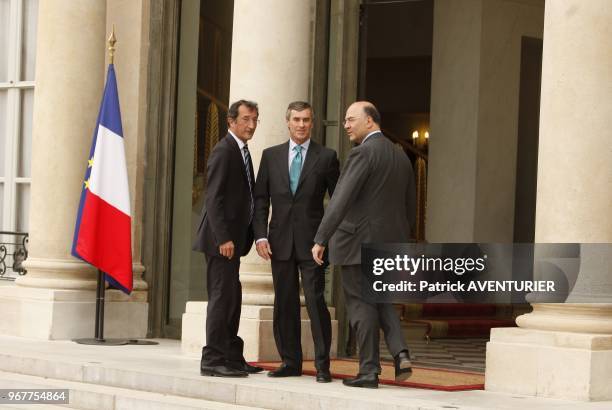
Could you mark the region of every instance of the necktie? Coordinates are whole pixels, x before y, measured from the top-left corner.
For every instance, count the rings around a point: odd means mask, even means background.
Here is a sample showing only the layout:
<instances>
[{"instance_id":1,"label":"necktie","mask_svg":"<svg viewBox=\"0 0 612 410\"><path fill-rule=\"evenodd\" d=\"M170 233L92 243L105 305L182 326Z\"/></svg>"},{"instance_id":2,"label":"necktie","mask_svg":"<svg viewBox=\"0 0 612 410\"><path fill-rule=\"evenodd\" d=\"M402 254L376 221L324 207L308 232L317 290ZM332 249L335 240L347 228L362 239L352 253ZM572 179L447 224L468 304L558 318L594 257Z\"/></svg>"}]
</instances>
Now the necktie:
<instances>
[{"instance_id":1,"label":"necktie","mask_svg":"<svg viewBox=\"0 0 612 410\"><path fill-rule=\"evenodd\" d=\"M252 221L254 210L254 204L252 191L253 189L253 185L251 173L250 168L251 170L251 159L247 144L245 144L243 148L244 156L244 163L247 177L249 185L249 192L251 201L250 202L250 214L249 221Z\"/></svg>"},{"instance_id":2,"label":"necktie","mask_svg":"<svg viewBox=\"0 0 612 410\"><path fill-rule=\"evenodd\" d=\"M300 176L302 165L302 146L297 145L292 149L296 152L291 164L289 172L290 183L290 187L293 194L296 192Z\"/></svg>"}]
</instances>

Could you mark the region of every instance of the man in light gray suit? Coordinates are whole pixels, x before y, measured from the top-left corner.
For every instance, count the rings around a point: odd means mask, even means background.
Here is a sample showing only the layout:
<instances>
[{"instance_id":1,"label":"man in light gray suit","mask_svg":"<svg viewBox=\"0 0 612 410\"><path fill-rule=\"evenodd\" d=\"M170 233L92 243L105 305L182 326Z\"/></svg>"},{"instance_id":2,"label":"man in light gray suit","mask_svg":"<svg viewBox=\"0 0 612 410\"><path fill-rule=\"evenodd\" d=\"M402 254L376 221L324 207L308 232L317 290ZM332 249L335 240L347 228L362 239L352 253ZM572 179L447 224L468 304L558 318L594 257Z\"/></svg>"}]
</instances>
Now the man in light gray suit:
<instances>
[{"instance_id":1,"label":"man in light gray suit","mask_svg":"<svg viewBox=\"0 0 612 410\"><path fill-rule=\"evenodd\" d=\"M342 381L346 386L378 388L378 376L381 372L379 353L379 328L383 329L388 347L395 360L395 376L397 381L406 380L412 373L407 346L402 334L398 315L391 304L369 302L362 295L362 285L366 279L361 272L361 243L399 243L410 241L410 231L414 226L416 205L414 175L409 158L380 132L380 115L372 103L363 101L352 104L347 110L344 126L351 141L358 145L351 150L334 192L314 239L315 244L312 250L313 257L318 264L323 263L323 253L329 241L329 262L341 266L343 286L349 319L356 332L360 358L360 367L358 376Z\"/></svg>"}]
</instances>

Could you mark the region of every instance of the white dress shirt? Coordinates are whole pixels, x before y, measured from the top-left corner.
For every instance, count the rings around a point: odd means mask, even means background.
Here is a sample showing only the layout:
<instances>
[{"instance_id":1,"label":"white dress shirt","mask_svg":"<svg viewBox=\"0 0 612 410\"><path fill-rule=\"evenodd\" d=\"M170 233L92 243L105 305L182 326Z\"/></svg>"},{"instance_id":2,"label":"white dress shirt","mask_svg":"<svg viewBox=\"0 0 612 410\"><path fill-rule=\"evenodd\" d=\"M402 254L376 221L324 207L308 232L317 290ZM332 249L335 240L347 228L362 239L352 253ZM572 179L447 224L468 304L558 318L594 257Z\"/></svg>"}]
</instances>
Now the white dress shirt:
<instances>
[{"instance_id":1,"label":"white dress shirt","mask_svg":"<svg viewBox=\"0 0 612 410\"><path fill-rule=\"evenodd\" d=\"M243 158L243 160L246 164L246 159L245 154L243 149L246 144L239 138L230 130L228 130L229 134L234 138L238 145Z\"/></svg>"}]
</instances>

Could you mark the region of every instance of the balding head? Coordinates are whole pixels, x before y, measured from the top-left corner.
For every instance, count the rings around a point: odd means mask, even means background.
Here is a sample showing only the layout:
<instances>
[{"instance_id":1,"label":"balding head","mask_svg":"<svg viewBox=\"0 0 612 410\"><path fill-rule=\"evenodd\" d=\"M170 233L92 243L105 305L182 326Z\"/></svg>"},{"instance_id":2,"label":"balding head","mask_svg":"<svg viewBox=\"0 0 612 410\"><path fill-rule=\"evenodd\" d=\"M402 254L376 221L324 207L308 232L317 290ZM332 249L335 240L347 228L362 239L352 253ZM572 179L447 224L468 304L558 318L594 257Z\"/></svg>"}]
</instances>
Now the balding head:
<instances>
[{"instance_id":1,"label":"balding head","mask_svg":"<svg viewBox=\"0 0 612 410\"><path fill-rule=\"evenodd\" d=\"M365 101L359 101L352 104L348 108L345 116L344 127L351 141L357 143L361 143L369 133L380 130L380 115L377 109L371 102Z\"/></svg>"}]
</instances>

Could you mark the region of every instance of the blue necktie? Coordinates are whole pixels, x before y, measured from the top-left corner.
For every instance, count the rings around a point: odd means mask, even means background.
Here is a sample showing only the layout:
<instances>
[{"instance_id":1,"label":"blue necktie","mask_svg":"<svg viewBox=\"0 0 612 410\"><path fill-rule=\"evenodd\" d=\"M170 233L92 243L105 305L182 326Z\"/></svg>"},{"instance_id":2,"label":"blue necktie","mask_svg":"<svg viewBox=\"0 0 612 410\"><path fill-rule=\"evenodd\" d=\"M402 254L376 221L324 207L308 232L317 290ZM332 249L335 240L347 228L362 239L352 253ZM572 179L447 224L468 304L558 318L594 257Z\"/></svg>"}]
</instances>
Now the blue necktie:
<instances>
[{"instance_id":1,"label":"blue necktie","mask_svg":"<svg viewBox=\"0 0 612 410\"><path fill-rule=\"evenodd\" d=\"M302 165L302 146L296 145L293 149L296 153L292 161L289 172L290 188L294 195L297 189L301 171Z\"/></svg>"}]
</instances>

